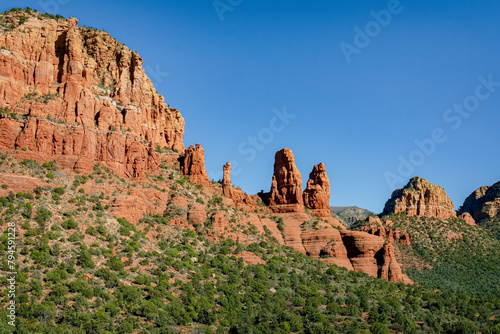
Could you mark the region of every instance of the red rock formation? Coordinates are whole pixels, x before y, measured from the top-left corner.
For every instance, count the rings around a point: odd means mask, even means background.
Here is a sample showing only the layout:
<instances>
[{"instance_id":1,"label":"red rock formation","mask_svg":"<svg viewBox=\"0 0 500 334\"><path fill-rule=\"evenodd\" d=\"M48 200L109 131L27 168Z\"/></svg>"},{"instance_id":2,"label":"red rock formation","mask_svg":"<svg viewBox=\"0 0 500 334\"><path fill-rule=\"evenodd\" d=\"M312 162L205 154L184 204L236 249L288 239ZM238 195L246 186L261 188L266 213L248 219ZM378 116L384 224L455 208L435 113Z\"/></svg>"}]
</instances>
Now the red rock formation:
<instances>
[{"instance_id":1,"label":"red rock formation","mask_svg":"<svg viewBox=\"0 0 500 334\"><path fill-rule=\"evenodd\" d=\"M400 230L387 227L381 224L386 224L381 222L379 224L373 224L374 220L381 220L378 218L373 218L371 221L372 223L361 227L360 230L376 236L386 237L390 242L397 241L403 245L408 246L411 244L410 237L408 233ZM369 221L370 222L370 218Z\"/></svg>"},{"instance_id":2,"label":"red rock formation","mask_svg":"<svg viewBox=\"0 0 500 334\"><path fill-rule=\"evenodd\" d=\"M197 203L193 203L191 207L188 208L188 213L187 218L190 223L194 225L195 224L199 224L203 226L207 219L206 209L205 206Z\"/></svg>"},{"instance_id":3,"label":"red rock formation","mask_svg":"<svg viewBox=\"0 0 500 334\"><path fill-rule=\"evenodd\" d=\"M339 230L332 228L325 228L318 230L310 230L301 233L302 244L307 254L313 258L319 259L326 264L334 264L341 267L344 267L350 270L354 270L352 265L347 255L347 251L344 245Z\"/></svg>"},{"instance_id":4,"label":"red rock formation","mask_svg":"<svg viewBox=\"0 0 500 334\"><path fill-rule=\"evenodd\" d=\"M364 272L375 277L380 273L380 267L384 264L379 258L382 253L384 242L383 238L359 231L347 231L341 223L330 217L323 219L315 219L317 222L316 229L303 229L303 223L306 221L311 221L311 216L305 213L285 213L276 215L284 220L284 227L285 243L297 251L315 258L319 259L324 263L330 265L335 265L352 270ZM393 280L397 279L395 275Z\"/></svg>"},{"instance_id":5,"label":"red rock formation","mask_svg":"<svg viewBox=\"0 0 500 334\"><path fill-rule=\"evenodd\" d=\"M31 192L38 186L46 186L46 183L38 178L33 178L35 177L17 175L5 174L0 174L0 184L5 184L8 186L7 189L0 188L0 197L6 197L11 191L15 194L19 192Z\"/></svg>"},{"instance_id":6,"label":"red rock formation","mask_svg":"<svg viewBox=\"0 0 500 334\"><path fill-rule=\"evenodd\" d=\"M225 187L232 186L231 177L231 172L232 168L230 162L227 162L226 165L223 166L223 176L222 185L223 189Z\"/></svg>"},{"instance_id":7,"label":"red rock formation","mask_svg":"<svg viewBox=\"0 0 500 334\"><path fill-rule=\"evenodd\" d=\"M374 255L384 246L384 238L376 236L364 232L356 231L342 231L341 234L343 242L347 250L347 253L355 271L360 271L366 273L371 276L376 277L378 276L378 269L377 262Z\"/></svg>"},{"instance_id":8,"label":"red rock formation","mask_svg":"<svg viewBox=\"0 0 500 334\"><path fill-rule=\"evenodd\" d=\"M57 161L69 167L89 168L98 160L122 176L143 177L146 170L158 168L158 158L153 148L158 146L183 151L184 120L176 109L167 107L162 96L157 93L144 71L140 56L112 38L106 32L77 27L78 22L75 18L54 20L40 17L37 13L20 26L0 33L0 44L6 48L0 51L0 107L8 109L11 115L0 118L0 147L8 150L24 148L48 159L65 156Z\"/></svg>"},{"instance_id":9,"label":"red rock formation","mask_svg":"<svg viewBox=\"0 0 500 334\"><path fill-rule=\"evenodd\" d=\"M430 217L434 217L440 219L447 219L451 217L456 217L453 203L449 198L443 188L437 185L433 185L424 179L417 177L413 177L403 189L399 189L394 191L390 200L386 202L383 215L403 212L409 216Z\"/></svg>"},{"instance_id":10,"label":"red rock formation","mask_svg":"<svg viewBox=\"0 0 500 334\"><path fill-rule=\"evenodd\" d=\"M475 219L467 212L463 213L458 217L460 218L466 222L468 224L472 226L475 226L476 224Z\"/></svg>"},{"instance_id":11,"label":"red rock formation","mask_svg":"<svg viewBox=\"0 0 500 334\"><path fill-rule=\"evenodd\" d=\"M389 242L384 244L383 248L381 251L381 260L382 264L379 270L378 277L395 283L405 281L404 276L402 273L401 268L396 259L394 252L394 248L393 244Z\"/></svg>"},{"instance_id":12,"label":"red rock formation","mask_svg":"<svg viewBox=\"0 0 500 334\"><path fill-rule=\"evenodd\" d=\"M303 212L304 208L302 194L302 181L300 173L295 164L294 160L294 156L291 150L286 147L275 154L274 173L272 181L271 190L268 197L268 204L274 212Z\"/></svg>"},{"instance_id":13,"label":"red rock formation","mask_svg":"<svg viewBox=\"0 0 500 334\"><path fill-rule=\"evenodd\" d=\"M208 176L206 171L205 166L204 150L200 144L196 144L196 146L191 145L188 149L186 149L184 158L181 165L181 169L183 174L189 177L190 181L197 185L201 185L205 187L211 187L211 183Z\"/></svg>"},{"instance_id":14,"label":"red rock formation","mask_svg":"<svg viewBox=\"0 0 500 334\"><path fill-rule=\"evenodd\" d=\"M253 265L262 264L266 264L266 261L263 260L259 257L253 253L246 251L241 252L236 254L235 255L236 258L240 258L242 259L244 264L247 265Z\"/></svg>"},{"instance_id":15,"label":"red rock formation","mask_svg":"<svg viewBox=\"0 0 500 334\"><path fill-rule=\"evenodd\" d=\"M229 235L229 222L222 212L218 211L213 215L211 219L212 221L212 229L215 235L222 239L226 239Z\"/></svg>"},{"instance_id":16,"label":"red rock formation","mask_svg":"<svg viewBox=\"0 0 500 334\"><path fill-rule=\"evenodd\" d=\"M306 189L304 190L303 197L305 207L310 208L312 214L322 217L327 217L331 216L329 201L330 199L330 182L327 176L325 166L322 162L321 164L315 165L309 176Z\"/></svg>"},{"instance_id":17,"label":"red rock formation","mask_svg":"<svg viewBox=\"0 0 500 334\"><path fill-rule=\"evenodd\" d=\"M458 210L459 214L469 213L475 221L479 222L482 220L488 219L496 217L500 217L500 182L498 182L491 186L481 187L468 196L463 205Z\"/></svg>"},{"instance_id":18,"label":"red rock formation","mask_svg":"<svg viewBox=\"0 0 500 334\"><path fill-rule=\"evenodd\" d=\"M222 193L228 198L232 201L230 205L236 208L240 208L250 212L255 210L254 206L257 205L258 201L260 200L257 195L251 196L242 191L240 188L232 186L231 179L231 170L232 168L230 162L227 162L223 167Z\"/></svg>"}]
</instances>

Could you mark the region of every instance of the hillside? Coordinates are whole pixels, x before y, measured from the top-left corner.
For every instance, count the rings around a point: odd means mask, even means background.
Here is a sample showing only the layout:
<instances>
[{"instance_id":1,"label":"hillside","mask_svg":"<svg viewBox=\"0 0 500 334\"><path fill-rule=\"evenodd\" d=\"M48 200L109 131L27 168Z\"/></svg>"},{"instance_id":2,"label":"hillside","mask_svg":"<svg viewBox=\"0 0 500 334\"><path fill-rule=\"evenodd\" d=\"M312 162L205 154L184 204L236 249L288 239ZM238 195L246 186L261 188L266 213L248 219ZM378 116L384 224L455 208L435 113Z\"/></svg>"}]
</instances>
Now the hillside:
<instances>
[{"instance_id":1,"label":"hillside","mask_svg":"<svg viewBox=\"0 0 500 334\"><path fill-rule=\"evenodd\" d=\"M408 274L411 279L429 288L469 293L482 296L491 299L496 299L500 297L500 242L495 234L489 230L475 225L471 225L459 218L452 218L443 221L435 218L425 217L413 217L402 214L384 216L380 219L358 223L353 228L379 235L408 235L404 242L397 242L399 253L398 260L404 272Z\"/></svg>"},{"instance_id":2,"label":"hillside","mask_svg":"<svg viewBox=\"0 0 500 334\"><path fill-rule=\"evenodd\" d=\"M208 208L224 215L249 215L244 212L235 212L223 204L217 196L209 196L171 168L139 182L125 182L106 168L96 165L94 173L69 175L52 163L41 164L26 160L19 163L2 153L1 166L14 182L2 184L2 191L8 195L1 198L3 224L14 223L18 232L17 245L19 252L15 262L17 266L18 332L56 332L86 333L100 331L112 333L132 333L134 329L154 333L177 332L186 333L197 328L206 332L246 332L250 327L256 332L306 332L311 333L356 332L367 328L408 332L425 331L459 332L463 330L490 332L500 329L500 324L487 319L499 316L500 299L471 298L464 294L427 290L417 286L390 283L364 274L327 265L279 244L268 232L262 233L250 224L245 227L236 222L230 230L238 226L240 240L218 237L216 221L183 225L184 210L171 205L162 214L152 215L146 214L135 224L116 215L116 201L121 196L132 196L158 189L174 189L179 193L192 193L199 201L208 202ZM7 255L8 239L6 227L2 236L1 253ZM3 322L2 332L10 333L10 327ZM33 191L21 191L36 185ZM2 270L9 270L5 261ZM1 318L5 321L5 309Z\"/></svg>"},{"instance_id":3,"label":"hillside","mask_svg":"<svg viewBox=\"0 0 500 334\"><path fill-rule=\"evenodd\" d=\"M202 145L183 145L184 120L179 111L165 103L143 70L141 57L103 31L79 25L77 19L38 13L30 9L14 9L0 15L0 187L2 278L4 304L15 304L15 327L10 309L0 309L0 333L352 333L369 332L380 333L500 333L499 259L496 218L484 221L484 228L459 218L444 190L420 178L413 178L405 188L394 192L386 207L386 216L379 219L368 211L356 207L330 208L330 182L323 162L310 166L306 189L292 150L286 147L275 153L269 192L250 195L231 183L231 163L221 166L224 176L222 182L210 182L205 167L205 151ZM13 285L6 274L16 276Z\"/></svg>"}]
</instances>

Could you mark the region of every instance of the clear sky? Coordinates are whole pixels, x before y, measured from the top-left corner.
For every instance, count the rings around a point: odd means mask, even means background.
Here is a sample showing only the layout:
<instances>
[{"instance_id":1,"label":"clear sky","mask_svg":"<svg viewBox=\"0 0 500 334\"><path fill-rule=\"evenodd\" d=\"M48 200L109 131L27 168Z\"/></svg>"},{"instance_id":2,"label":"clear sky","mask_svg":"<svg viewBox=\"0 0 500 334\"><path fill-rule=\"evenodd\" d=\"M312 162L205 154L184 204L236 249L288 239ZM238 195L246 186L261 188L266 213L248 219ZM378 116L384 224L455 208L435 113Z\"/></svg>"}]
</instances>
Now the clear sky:
<instances>
[{"instance_id":1,"label":"clear sky","mask_svg":"<svg viewBox=\"0 0 500 334\"><path fill-rule=\"evenodd\" d=\"M500 2L495 0L472 1L452 0L317 1L275 0L132 1L58 0L23 1L3 0L0 10L28 6L37 10L79 19L79 24L103 29L141 55L147 72L168 104L179 109L186 121L185 146L201 142L205 150L206 167L211 179L222 179L222 166L227 160L233 163L233 183L251 194L270 189L275 151L285 147L292 148L305 185L313 165L324 162L331 182L331 206L356 205L379 213L395 187L402 187L410 177L417 175L443 187L458 208L474 189L500 180L500 155L497 150L500 139Z\"/></svg>"}]
</instances>

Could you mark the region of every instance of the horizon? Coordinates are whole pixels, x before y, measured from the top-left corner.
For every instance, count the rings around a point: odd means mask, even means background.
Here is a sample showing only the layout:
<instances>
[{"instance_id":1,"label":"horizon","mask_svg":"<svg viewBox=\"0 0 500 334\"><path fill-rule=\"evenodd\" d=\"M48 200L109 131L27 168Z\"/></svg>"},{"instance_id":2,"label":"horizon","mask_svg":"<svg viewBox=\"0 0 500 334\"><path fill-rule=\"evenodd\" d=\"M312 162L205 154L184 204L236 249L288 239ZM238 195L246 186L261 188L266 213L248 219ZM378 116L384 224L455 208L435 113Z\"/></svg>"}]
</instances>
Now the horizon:
<instances>
[{"instance_id":1,"label":"horizon","mask_svg":"<svg viewBox=\"0 0 500 334\"><path fill-rule=\"evenodd\" d=\"M9 1L2 3L1 12L14 7L30 7L42 12L77 18L80 26L92 26L107 31L113 37L141 55L146 72L166 102L180 111L186 122L185 147L199 143L204 147L206 168L211 180L222 180L222 166L229 160L233 166L232 182L251 195L270 188L275 152L285 147L292 150L305 187L313 165L324 162L331 185L330 206L357 206L379 214L395 188L402 188L410 178L417 175L443 188L458 210L467 196L481 186L490 186L500 180L497 167L500 157L492 152L491 146L500 139L498 128L500 117L495 111L500 107L500 65L496 60L500 44L495 38L500 25L495 16L500 4L493 1L486 1L480 5L459 1L445 1L438 3L399 1L320 2L312 6L297 1L278 3L234 1L209 1L194 8L186 3L150 1L140 8L131 1L112 2L40 1ZM131 20L148 24L130 24Z\"/></svg>"}]
</instances>

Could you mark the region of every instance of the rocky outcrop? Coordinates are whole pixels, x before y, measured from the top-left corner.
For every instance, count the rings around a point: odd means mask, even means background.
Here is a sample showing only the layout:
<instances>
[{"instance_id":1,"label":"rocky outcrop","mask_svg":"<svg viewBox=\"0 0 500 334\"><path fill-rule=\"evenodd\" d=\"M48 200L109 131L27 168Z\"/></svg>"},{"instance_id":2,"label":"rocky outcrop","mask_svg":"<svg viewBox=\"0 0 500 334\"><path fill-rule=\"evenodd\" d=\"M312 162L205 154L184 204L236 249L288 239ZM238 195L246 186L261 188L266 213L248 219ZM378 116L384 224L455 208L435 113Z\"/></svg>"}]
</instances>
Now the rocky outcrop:
<instances>
[{"instance_id":1,"label":"rocky outcrop","mask_svg":"<svg viewBox=\"0 0 500 334\"><path fill-rule=\"evenodd\" d=\"M320 259L325 263L338 265L336 266L344 267L350 270L354 270L354 269L347 255L347 251L343 243L341 235L337 229L331 228L324 228L326 229L315 230L302 232L300 236L302 240L302 245L306 251L306 254L316 259Z\"/></svg>"},{"instance_id":2,"label":"rocky outcrop","mask_svg":"<svg viewBox=\"0 0 500 334\"><path fill-rule=\"evenodd\" d=\"M467 212L465 212L461 214L460 213L459 218L463 220L468 224L472 226L475 226L476 224L475 219Z\"/></svg>"},{"instance_id":3,"label":"rocky outcrop","mask_svg":"<svg viewBox=\"0 0 500 334\"><path fill-rule=\"evenodd\" d=\"M451 217L456 217L453 203L449 198L443 188L437 185L434 185L424 179L417 177L413 177L403 189L399 189L394 191L391 198L386 202L384 210L382 214L387 215L392 213L396 214L402 212L409 216L428 217L434 217L440 219L447 219Z\"/></svg>"},{"instance_id":4,"label":"rocky outcrop","mask_svg":"<svg viewBox=\"0 0 500 334\"><path fill-rule=\"evenodd\" d=\"M390 242L396 241L400 243L405 246L411 246L410 236L407 232L392 228L393 222L389 220L382 221L379 217L370 216L366 220L368 224L360 226L359 230L366 232L373 235L380 236L386 238Z\"/></svg>"},{"instance_id":5,"label":"rocky outcrop","mask_svg":"<svg viewBox=\"0 0 500 334\"><path fill-rule=\"evenodd\" d=\"M229 222L222 212L218 211L211 217L212 223L212 230L216 236L217 236L221 239L225 239L229 237Z\"/></svg>"},{"instance_id":6,"label":"rocky outcrop","mask_svg":"<svg viewBox=\"0 0 500 334\"><path fill-rule=\"evenodd\" d=\"M408 282L409 279L402 274L401 268L399 264L396 259L394 252L394 245L389 242L384 244L383 248L380 252L379 257L381 264L378 274L378 277L395 283L400 282Z\"/></svg>"},{"instance_id":7,"label":"rocky outcrop","mask_svg":"<svg viewBox=\"0 0 500 334\"><path fill-rule=\"evenodd\" d=\"M79 28L77 19L48 19L33 13L24 23L10 31L0 31L0 107L9 112L0 119L0 148L9 150L22 149L53 160L55 156L65 156L57 162L72 168L87 168L100 161L121 176L143 177L146 170L158 168L159 164L155 148L162 147L183 152L184 119L176 109L167 106L163 98L155 89L145 73L140 56L112 38L108 33L89 28ZM8 14L7 20L17 15L27 15L21 12Z\"/></svg>"},{"instance_id":8,"label":"rocky outcrop","mask_svg":"<svg viewBox=\"0 0 500 334\"><path fill-rule=\"evenodd\" d=\"M244 264L247 265L251 265L266 264L266 261L265 261L258 256L253 253L246 251L241 252L236 254L235 255L236 258L240 258L242 259Z\"/></svg>"},{"instance_id":9,"label":"rocky outcrop","mask_svg":"<svg viewBox=\"0 0 500 334\"><path fill-rule=\"evenodd\" d=\"M253 206L257 205L259 198L255 195L251 196L242 191L241 188L233 186L231 180L231 172L232 168L230 162L227 162L223 167L222 193L228 198L232 201L236 208L240 208L249 211L254 211L255 209Z\"/></svg>"},{"instance_id":10,"label":"rocky outcrop","mask_svg":"<svg viewBox=\"0 0 500 334\"><path fill-rule=\"evenodd\" d=\"M355 271L360 271L374 277L378 277L378 270L377 261L374 255L384 246L384 238L376 236L364 232L356 231L342 231L341 234L343 242L347 250L347 253Z\"/></svg>"},{"instance_id":11,"label":"rocky outcrop","mask_svg":"<svg viewBox=\"0 0 500 334\"><path fill-rule=\"evenodd\" d=\"M327 176L325 166L322 162L319 164L314 166L312 171L309 176L306 189L304 190L303 197L304 205L311 210L312 214L322 217L327 217L331 216L329 203L330 197L330 182Z\"/></svg>"},{"instance_id":12,"label":"rocky outcrop","mask_svg":"<svg viewBox=\"0 0 500 334\"><path fill-rule=\"evenodd\" d=\"M267 203L274 212L282 213L287 212L303 212L304 209L302 193L302 182L301 175L295 164L294 156L291 150L286 147L275 154L274 173L273 175L271 189L267 199Z\"/></svg>"},{"instance_id":13,"label":"rocky outcrop","mask_svg":"<svg viewBox=\"0 0 500 334\"><path fill-rule=\"evenodd\" d=\"M181 162L181 170L184 175L189 176L190 181L197 185L201 185L204 187L210 187L211 183L205 168L205 164L204 151L200 144L196 144L195 146L191 145L190 147L186 149L185 154Z\"/></svg>"},{"instance_id":14,"label":"rocky outcrop","mask_svg":"<svg viewBox=\"0 0 500 334\"><path fill-rule=\"evenodd\" d=\"M359 231L349 231L337 220L331 217L321 219L313 218L317 224L311 221L311 216L305 213L282 213L276 215L283 219L284 225L285 244L291 247L297 251L317 259L328 265L334 265L352 270L366 273L375 277L380 277L380 273L385 272L381 270L382 266L386 263L387 270L391 269L393 271L388 271L385 278L394 281L399 280L396 268L397 261L392 254L387 254L388 259L384 262L383 252L384 240L382 237ZM309 225L313 223L314 228L304 227ZM389 261L394 261L393 265Z\"/></svg>"},{"instance_id":15,"label":"rocky outcrop","mask_svg":"<svg viewBox=\"0 0 500 334\"><path fill-rule=\"evenodd\" d=\"M478 222L482 220L496 217L500 217L500 181L493 185L481 187L468 196L463 205L458 210L459 214L469 213L474 220Z\"/></svg>"},{"instance_id":16,"label":"rocky outcrop","mask_svg":"<svg viewBox=\"0 0 500 334\"><path fill-rule=\"evenodd\" d=\"M229 161L223 167L223 174L222 185L223 189L232 186L231 177L231 173L232 167Z\"/></svg>"},{"instance_id":17,"label":"rocky outcrop","mask_svg":"<svg viewBox=\"0 0 500 334\"><path fill-rule=\"evenodd\" d=\"M194 225L198 224L203 226L207 219L206 209L204 205L196 203L194 203L188 208L188 212L187 217L188 222Z\"/></svg>"}]
</instances>

